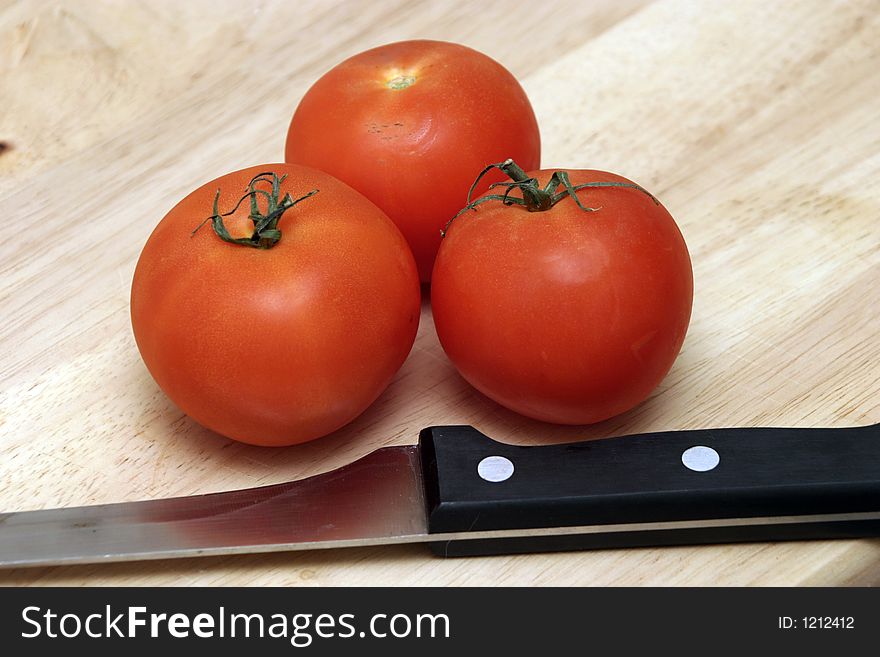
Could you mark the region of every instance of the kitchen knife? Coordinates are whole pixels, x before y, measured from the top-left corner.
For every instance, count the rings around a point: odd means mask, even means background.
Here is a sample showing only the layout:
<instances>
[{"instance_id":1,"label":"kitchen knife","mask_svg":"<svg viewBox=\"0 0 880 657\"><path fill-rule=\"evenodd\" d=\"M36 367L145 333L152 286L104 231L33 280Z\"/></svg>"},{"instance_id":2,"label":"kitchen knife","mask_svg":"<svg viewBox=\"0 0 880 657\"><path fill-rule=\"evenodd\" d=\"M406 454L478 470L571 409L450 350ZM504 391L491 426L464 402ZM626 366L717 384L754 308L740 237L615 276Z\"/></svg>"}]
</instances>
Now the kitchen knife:
<instances>
[{"instance_id":1,"label":"kitchen knife","mask_svg":"<svg viewBox=\"0 0 880 657\"><path fill-rule=\"evenodd\" d=\"M297 481L251 489L160 500L2 514L0 518L0 567L31 566L424 542L441 556L727 542L880 536L880 429L880 425L833 429L743 428L662 432L559 445L521 447L497 443L470 426L436 426L422 430L417 446L384 447L340 469Z\"/></svg>"}]
</instances>

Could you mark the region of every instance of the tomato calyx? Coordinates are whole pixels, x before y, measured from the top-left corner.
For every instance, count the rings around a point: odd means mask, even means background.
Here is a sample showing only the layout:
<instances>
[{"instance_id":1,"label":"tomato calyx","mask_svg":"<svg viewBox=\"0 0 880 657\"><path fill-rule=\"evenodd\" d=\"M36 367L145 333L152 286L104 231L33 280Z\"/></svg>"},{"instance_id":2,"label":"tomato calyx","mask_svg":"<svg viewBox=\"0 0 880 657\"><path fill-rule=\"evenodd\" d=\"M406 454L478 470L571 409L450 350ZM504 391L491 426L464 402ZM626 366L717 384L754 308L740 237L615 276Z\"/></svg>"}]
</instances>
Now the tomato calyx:
<instances>
[{"instance_id":1,"label":"tomato calyx","mask_svg":"<svg viewBox=\"0 0 880 657\"><path fill-rule=\"evenodd\" d=\"M467 203L445 226L441 231L441 237L445 237L450 225L455 219L469 210L475 210L478 205L490 201L500 201L506 206L517 205L522 206L530 212L541 212L549 210L567 196L571 196L579 208L586 212L596 212L602 207L590 207L583 204L576 192L586 188L614 187L635 189L649 196L655 204L659 206L659 201L649 192L635 183L612 181L601 181L572 185L568 172L561 170L554 171L545 187L541 189L536 178L530 178L511 158L503 162L491 164L484 168L477 177L468 192ZM472 201L473 194L481 179L493 169L501 170L510 178L510 182L497 182L490 185L489 189L501 187L505 188L504 194L488 194ZM513 189L520 189L522 197L510 196Z\"/></svg>"},{"instance_id":2,"label":"tomato calyx","mask_svg":"<svg viewBox=\"0 0 880 657\"><path fill-rule=\"evenodd\" d=\"M191 237L206 223L210 220L215 233L226 242L262 249L270 249L281 239L282 234L278 227L278 223L285 212L298 203L316 194L319 190L315 189L296 199L288 193L281 197L280 186L287 176L278 177L274 172L263 172L251 179L247 187L247 191L230 211L220 214L218 206L221 191L218 187L213 204L213 214L202 221L192 232ZM228 231L222 218L234 214L246 199L250 199L250 210L249 217L255 226L250 237L234 238ZM268 204L265 213L260 209L258 201L259 196L264 196ZM259 183L271 184L271 191L256 188Z\"/></svg>"}]
</instances>

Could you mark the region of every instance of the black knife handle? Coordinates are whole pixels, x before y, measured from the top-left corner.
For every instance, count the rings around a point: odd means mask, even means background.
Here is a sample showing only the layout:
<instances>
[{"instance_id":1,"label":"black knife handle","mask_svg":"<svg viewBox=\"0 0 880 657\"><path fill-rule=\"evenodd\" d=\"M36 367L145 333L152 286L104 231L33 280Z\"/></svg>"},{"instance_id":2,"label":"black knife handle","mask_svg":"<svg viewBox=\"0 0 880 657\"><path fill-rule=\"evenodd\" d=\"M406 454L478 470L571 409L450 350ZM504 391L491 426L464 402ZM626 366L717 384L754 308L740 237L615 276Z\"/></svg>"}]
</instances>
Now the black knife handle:
<instances>
[{"instance_id":1,"label":"black knife handle","mask_svg":"<svg viewBox=\"0 0 880 657\"><path fill-rule=\"evenodd\" d=\"M631 546L868 536L880 535L880 519L848 519L845 514L880 512L880 425L836 429L738 428L661 432L560 445L522 447L498 443L470 426L436 426L422 430L419 440L426 494L429 533L438 533L630 524L637 530L618 529L574 535L444 541L431 545L436 552L447 556ZM766 523L766 518L805 516L804 522ZM686 528L663 528L662 523L708 520L704 527L694 521ZM754 519L736 526L717 526L717 519ZM844 516L823 522L807 516ZM638 527L649 524L650 532Z\"/></svg>"}]
</instances>

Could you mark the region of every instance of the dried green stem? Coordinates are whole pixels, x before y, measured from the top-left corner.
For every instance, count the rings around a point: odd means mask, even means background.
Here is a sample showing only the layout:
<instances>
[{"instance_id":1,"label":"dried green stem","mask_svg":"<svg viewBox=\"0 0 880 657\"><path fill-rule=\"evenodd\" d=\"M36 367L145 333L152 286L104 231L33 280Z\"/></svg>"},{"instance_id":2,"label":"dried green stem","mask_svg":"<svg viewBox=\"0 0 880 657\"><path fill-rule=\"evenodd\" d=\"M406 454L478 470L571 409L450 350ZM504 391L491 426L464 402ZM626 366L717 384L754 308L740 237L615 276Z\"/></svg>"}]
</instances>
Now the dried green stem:
<instances>
[{"instance_id":1,"label":"dried green stem","mask_svg":"<svg viewBox=\"0 0 880 657\"><path fill-rule=\"evenodd\" d=\"M477 206L489 201L500 201L505 205L520 205L530 212L542 212L550 209L566 196L571 196L580 209L586 212L596 212L601 207L588 207L583 204L577 192L583 189L607 187L628 188L640 191L650 197L655 204L659 205L659 201L645 189L633 183L612 181L592 182L572 186L569 175L566 171L555 171L544 188L540 187L537 179L531 178L510 158L503 162L488 165L478 175L468 192L466 205L449 221L441 232L441 236L445 236L450 224L459 216L469 210L475 210ZM510 178L510 182L497 182L490 185L489 190L500 187L506 188L504 194L488 194L472 201L473 195L481 180L493 169L501 170ZM522 197L510 196L513 189L520 189Z\"/></svg>"},{"instance_id":2,"label":"dried green stem","mask_svg":"<svg viewBox=\"0 0 880 657\"><path fill-rule=\"evenodd\" d=\"M279 177L271 172L263 172L252 178L247 187L247 191L228 212L220 213L218 208L220 193L220 188L216 193L213 204L213 214L201 222L190 234L194 235L206 222L211 221L216 234L226 242L261 249L272 248L281 238L282 234L277 224L285 212L299 202L316 194L319 190L315 189L294 200L288 192L281 198L280 186L287 176ZM253 222L254 228L251 237L233 238L226 228L223 218L234 214L246 199L250 200L249 219ZM259 208L258 197L266 198L266 212ZM271 185L271 191L256 188L261 183Z\"/></svg>"}]
</instances>

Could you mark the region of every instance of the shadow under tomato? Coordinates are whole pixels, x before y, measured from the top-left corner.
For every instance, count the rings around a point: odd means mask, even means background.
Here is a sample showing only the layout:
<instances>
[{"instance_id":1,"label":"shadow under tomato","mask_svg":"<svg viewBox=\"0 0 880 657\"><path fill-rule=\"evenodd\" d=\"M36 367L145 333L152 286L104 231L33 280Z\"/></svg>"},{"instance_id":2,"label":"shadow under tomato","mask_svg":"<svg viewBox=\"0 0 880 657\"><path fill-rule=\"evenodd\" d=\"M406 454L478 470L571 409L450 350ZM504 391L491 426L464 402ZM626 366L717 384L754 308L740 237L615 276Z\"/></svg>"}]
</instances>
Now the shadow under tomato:
<instances>
[{"instance_id":1,"label":"shadow under tomato","mask_svg":"<svg viewBox=\"0 0 880 657\"><path fill-rule=\"evenodd\" d=\"M471 418L468 422L451 419L446 424L470 424L498 442L522 445L547 445L600 439L630 434L665 430L658 427L657 420L662 414L662 403L651 398L630 410L601 422L588 425L564 425L550 423L525 417L499 404L472 387L456 372L461 385L469 390L471 397L466 408L462 409L462 415Z\"/></svg>"}]
</instances>

